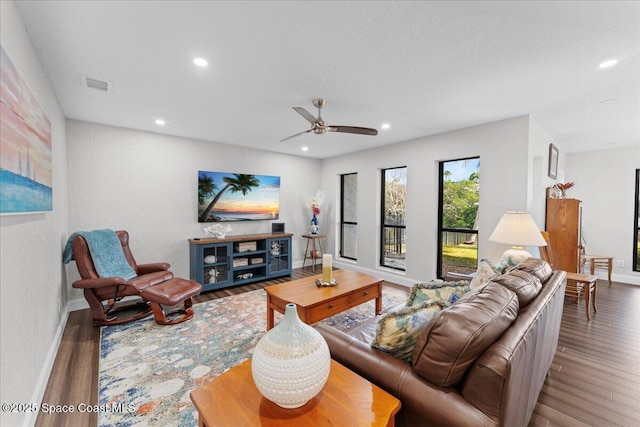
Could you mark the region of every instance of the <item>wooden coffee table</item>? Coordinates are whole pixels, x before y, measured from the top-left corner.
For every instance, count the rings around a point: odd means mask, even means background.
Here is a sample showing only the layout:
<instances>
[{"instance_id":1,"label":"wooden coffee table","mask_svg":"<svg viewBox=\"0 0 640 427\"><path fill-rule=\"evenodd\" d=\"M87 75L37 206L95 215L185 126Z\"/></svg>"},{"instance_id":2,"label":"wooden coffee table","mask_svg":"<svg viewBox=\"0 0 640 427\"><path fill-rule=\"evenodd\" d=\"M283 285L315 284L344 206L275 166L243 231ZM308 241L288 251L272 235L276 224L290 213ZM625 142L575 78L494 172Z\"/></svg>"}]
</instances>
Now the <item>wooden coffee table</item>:
<instances>
[{"instance_id":1,"label":"wooden coffee table","mask_svg":"<svg viewBox=\"0 0 640 427\"><path fill-rule=\"evenodd\" d=\"M286 305L295 302L300 319L307 324L312 324L375 298L375 314L380 314L382 309L382 280L367 274L346 270L337 270L333 272L333 276L338 282L338 286L328 287L318 287L315 283L315 278L321 278L321 275L312 276L280 284L264 287L267 294L267 331L274 327L274 310L284 314Z\"/></svg>"},{"instance_id":2,"label":"wooden coffee table","mask_svg":"<svg viewBox=\"0 0 640 427\"><path fill-rule=\"evenodd\" d=\"M278 427L284 426L313 427L324 425L347 426L394 426L394 415L399 411L401 404L399 400L337 362L331 360L330 376L322 391L303 406L293 409L285 409L268 400L262 396L256 387L251 374L251 360L247 360L224 373L208 383L191 391L190 396L198 412L199 427L249 426Z\"/></svg>"}]
</instances>

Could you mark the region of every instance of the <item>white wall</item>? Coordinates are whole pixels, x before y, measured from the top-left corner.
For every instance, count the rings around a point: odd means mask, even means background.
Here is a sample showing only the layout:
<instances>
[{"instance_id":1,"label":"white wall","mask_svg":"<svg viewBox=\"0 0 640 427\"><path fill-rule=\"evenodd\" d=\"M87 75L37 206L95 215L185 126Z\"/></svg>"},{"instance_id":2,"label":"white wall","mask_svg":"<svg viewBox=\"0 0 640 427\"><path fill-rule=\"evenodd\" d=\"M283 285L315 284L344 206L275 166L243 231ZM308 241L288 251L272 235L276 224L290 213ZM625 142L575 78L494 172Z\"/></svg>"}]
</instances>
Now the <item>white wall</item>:
<instances>
[{"instance_id":1,"label":"white wall","mask_svg":"<svg viewBox=\"0 0 640 427\"><path fill-rule=\"evenodd\" d=\"M568 196L582 200L582 223L587 253L614 256L613 280L633 284L640 285L640 272L632 272L632 259L634 240L634 224L635 170L640 167L640 143L639 146L607 150L567 154L566 181L574 181L576 186L568 191ZM624 267L617 267L617 261L624 261ZM598 271L600 277L605 277L602 271Z\"/></svg>"},{"instance_id":2,"label":"white wall","mask_svg":"<svg viewBox=\"0 0 640 427\"><path fill-rule=\"evenodd\" d=\"M63 242L67 234L67 175L65 122L61 109L45 75L13 2L3 0L0 4L0 38L2 45L50 121L52 129L53 211L45 213L4 216L0 217L0 310L1 322L0 353L1 401L18 403L40 402L57 350L58 345L65 322L66 284L61 263ZM0 426L31 425L35 420L36 414L8 413L1 411L0 416Z\"/></svg>"},{"instance_id":3,"label":"white wall","mask_svg":"<svg viewBox=\"0 0 640 427\"><path fill-rule=\"evenodd\" d=\"M163 135L80 121L67 120L69 176L69 232L104 228L125 229L129 232L132 251L138 263L165 261L171 263L174 275L189 278L189 252L188 239L203 236L202 229L209 224L197 223L197 170L281 176L280 217L277 222L285 222L287 232L295 233L293 240L294 267L301 264L303 251L301 234L306 233L311 210L303 204L305 195L312 195L318 188L317 178L320 173L320 160L280 154L191 139ZM233 234L266 233L271 232L271 221L256 221L243 223L232 223ZM71 289L71 299L75 301L74 308L86 307L81 290ZM75 264L71 263L67 267L70 283L79 278Z\"/></svg>"},{"instance_id":4,"label":"white wall","mask_svg":"<svg viewBox=\"0 0 640 427\"><path fill-rule=\"evenodd\" d=\"M529 147L529 116L524 116L422 138L325 160L322 167L322 185L327 191L329 201L336 207L339 197L339 174L358 172L358 262L356 267L364 271L371 271L395 282L409 284L419 280L429 280L436 277L438 182L438 161L480 156L480 171L479 258L499 259L507 247L486 241L506 210L529 210L531 181L528 165L532 162ZM406 273L400 273L379 267L380 184L382 168L408 166L407 197L407 240ZM327 246L332 253L338 254L338 217L326 217L322 220L332 222ZM349 261L343 260L342 265L349 265Z\"/></svg>"}]
</instances>

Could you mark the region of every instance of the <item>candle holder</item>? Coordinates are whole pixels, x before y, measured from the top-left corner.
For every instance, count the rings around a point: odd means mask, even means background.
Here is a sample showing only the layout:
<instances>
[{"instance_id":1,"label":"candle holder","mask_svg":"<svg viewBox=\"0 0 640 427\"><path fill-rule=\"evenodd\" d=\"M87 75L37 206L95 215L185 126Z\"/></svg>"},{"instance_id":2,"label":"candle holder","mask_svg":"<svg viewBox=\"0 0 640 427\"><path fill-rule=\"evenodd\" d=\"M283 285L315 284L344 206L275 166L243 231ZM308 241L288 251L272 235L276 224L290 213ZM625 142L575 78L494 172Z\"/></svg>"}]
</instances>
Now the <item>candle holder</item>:
<instances>
[{"instance_id":1,"label":"candle holder","mask_svg":"<svg viewBox=\"0 0 640 427\"><path fill-rule=\"evenodd\" d=\"M321 283L333 283L332 268L332 254L324 254L322 260L322 278Z\"/></svg>"}]
</instances>

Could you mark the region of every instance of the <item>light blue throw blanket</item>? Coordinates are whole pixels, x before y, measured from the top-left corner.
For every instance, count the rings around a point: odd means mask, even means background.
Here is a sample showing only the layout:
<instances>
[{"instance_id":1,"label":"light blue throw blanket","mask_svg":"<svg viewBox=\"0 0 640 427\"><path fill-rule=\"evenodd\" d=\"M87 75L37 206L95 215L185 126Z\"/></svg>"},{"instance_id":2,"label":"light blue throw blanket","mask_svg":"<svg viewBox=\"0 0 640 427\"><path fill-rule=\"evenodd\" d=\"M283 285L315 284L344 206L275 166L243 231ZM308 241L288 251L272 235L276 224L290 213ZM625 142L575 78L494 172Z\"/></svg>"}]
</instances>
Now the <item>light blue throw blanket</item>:
<instances>
[{"instance_id":1,"label":"light blue throw blanket","mask_svg":"<svg viewBox=\"0 0 640 427\"><path fill-rule=\"evenodd\" d=\"M83 236L87 242L96 271L101 278L110 277L120 277L126 280L130 280L138 275L128 262L123 252L121 243L117 235L113 230L104 229L85 232L74 232L68 239L63 254L63 260L65 264L69 263L73 259L72 246L73 239L78 235Z\"/></svg>"}]
</instances>

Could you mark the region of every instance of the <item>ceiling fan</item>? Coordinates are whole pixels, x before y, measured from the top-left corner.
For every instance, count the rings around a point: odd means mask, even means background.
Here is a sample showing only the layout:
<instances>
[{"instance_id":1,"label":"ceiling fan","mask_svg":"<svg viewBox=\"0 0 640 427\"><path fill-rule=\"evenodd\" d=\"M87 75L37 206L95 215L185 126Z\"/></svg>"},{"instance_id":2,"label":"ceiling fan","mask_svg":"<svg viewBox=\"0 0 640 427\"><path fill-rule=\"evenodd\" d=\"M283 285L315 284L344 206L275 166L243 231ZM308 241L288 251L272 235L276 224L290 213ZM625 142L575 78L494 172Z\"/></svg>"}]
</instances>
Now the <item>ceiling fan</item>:
<instances>
[{"instance_id":1,"label":"ceiling fan","mask_svg":"<svg viewBox=\"0 0 640 427\"><path fill-rule=\"evenodd\" d=\"M326 102L325 99L314 99L313 104L318 110L318 114L317 118L315 117L305 109L301 107L294 107L292 108L312 124L311 128L302 132L297 133L286 138L280 141L283 142L289 140L304 134L312 132L316 134L323 134L326 132L337 132L376 136L379 132L375 129L371 128L348 126L340 126L328 125L321 116L321 109L325 106Z\"/></svg>"}]
</instances>

